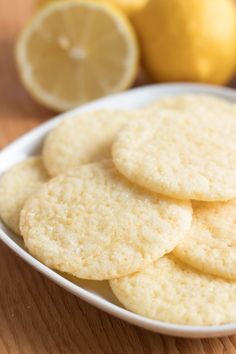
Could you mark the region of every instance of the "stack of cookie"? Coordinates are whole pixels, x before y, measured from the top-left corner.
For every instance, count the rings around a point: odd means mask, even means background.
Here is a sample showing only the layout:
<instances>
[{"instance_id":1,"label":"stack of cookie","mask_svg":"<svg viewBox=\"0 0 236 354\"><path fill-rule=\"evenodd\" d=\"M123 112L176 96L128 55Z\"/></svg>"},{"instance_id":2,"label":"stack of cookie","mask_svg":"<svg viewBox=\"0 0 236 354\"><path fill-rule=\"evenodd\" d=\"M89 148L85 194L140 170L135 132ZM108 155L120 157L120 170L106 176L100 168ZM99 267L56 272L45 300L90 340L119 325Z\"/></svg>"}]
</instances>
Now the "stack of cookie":
<instances>
[{"instance_id":1,"label":"stack of cookie","mask_svg":"<svg viewBox=\"0 0 236 354\"><path fill-rule=\"evenodd\" d=\"M215 97L196 95L184 95L162 99L139 111L107 110L82 113L77 117L61 122L46 138L41 156L31 158L13 167L0 178L0 215L4 223L16 233L22 236L29 252L48 266L57 270L71 274L79 278L95 280L108 280L115 295L126 308L142 315L163 321L191 325L211 325L236 321L236 114L236 107L230 103Z\"/></svg>"}]
</instances>

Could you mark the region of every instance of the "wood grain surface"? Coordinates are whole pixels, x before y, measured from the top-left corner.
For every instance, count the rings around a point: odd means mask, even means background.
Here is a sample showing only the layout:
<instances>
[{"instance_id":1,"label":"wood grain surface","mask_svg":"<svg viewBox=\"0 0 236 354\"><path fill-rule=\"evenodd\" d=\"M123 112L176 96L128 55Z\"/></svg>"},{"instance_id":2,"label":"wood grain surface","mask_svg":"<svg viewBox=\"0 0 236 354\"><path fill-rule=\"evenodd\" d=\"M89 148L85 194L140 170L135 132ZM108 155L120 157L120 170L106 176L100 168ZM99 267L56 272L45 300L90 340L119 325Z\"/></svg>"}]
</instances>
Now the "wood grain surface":
<instances>
[{"instance_id":1,"label":"wood grain surface","mask_svg":"<svg viewBox=\"0 0 236 354\"><path fill-rule=\"evenodd\" d=\"M236 353L236 336L214 339L197 340L166 337L137 328L104 313L85 303L56 285L31 268L1 243L0 248L0 354L42 354L46 353L101 354L204 354ZM34 10L34 0L0 0L0 148L20 135L54 115L54 113L43 108L35 103L23 89L19 81L15 67L13 55L15 39L20 29Z\"/></svg>"}]
</instances>

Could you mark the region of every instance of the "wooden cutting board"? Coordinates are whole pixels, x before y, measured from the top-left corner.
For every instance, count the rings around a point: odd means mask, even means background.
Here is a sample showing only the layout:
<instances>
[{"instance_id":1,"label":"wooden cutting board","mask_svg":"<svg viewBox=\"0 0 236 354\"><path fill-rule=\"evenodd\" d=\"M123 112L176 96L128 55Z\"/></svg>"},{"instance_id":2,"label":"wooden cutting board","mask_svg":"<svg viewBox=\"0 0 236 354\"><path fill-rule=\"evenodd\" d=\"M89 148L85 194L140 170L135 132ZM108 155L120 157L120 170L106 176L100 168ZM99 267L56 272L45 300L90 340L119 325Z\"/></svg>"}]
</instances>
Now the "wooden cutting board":
<instances>
[{"instance_id":1,"label":"wooden cutting board","mask_svg":"<svg viewBox=\"0 0 236 354\"><path fill-rule=\"evenodd\" d=\"M10 353L35 354L53 353L95 354L201 354L236 353L236 336L214 339L197 340L173 338L159 335L137 328L104 313L85 303L56 285L31 268L0 242L0 354ZM44 109L33 101L23 89L18 78L13 59L14 42L19 30L33 12L34 0L0 0L0 148L28 130L53 116L54 112Z\"/></svg>"}]
</instances>

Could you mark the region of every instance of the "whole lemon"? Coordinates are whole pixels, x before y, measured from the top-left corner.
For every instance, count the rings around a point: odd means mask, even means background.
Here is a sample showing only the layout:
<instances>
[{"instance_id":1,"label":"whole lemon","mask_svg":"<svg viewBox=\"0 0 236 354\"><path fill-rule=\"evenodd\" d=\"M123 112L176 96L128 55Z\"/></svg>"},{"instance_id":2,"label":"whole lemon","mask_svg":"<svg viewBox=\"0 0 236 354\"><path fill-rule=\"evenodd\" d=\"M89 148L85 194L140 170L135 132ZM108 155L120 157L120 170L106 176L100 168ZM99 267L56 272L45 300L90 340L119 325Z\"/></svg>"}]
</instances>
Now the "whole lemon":
<instances>
[{"instance_id":1,"label":"whole lemon","mask_svg":"<svg viewBox=\"0 0 236 354\"><path fill-rule=\"evenodd\" d=\"M232 0L151 0L143 10L139 12L133 17L133 21L139 36L142 52L144 65L152 78L158 81L189 81L206 82L216 84L223 84L227 82L234 72L236 64L236 12L235 5Z\"/></svg>"}]
</instances>

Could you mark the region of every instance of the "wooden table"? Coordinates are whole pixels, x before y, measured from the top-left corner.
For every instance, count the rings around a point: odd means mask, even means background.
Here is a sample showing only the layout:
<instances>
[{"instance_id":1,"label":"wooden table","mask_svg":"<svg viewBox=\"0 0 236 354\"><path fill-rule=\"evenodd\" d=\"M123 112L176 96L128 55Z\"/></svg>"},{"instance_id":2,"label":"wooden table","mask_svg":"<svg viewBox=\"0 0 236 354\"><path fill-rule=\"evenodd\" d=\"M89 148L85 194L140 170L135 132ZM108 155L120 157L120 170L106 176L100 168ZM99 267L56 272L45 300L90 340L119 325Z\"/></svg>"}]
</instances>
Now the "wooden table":
<instances>
[{"instance_id":1,"label":"wooden table","mask_svg":"<svg viewBox=\"0 0 236 354\"><path fill-rule=\"evenodd\" d=\"M104 313L85 303L56 285L31 268L2 244L0 244L0 354L10 353L31 354L57 353L88 354L155 354L201 354L236 353L236 335L219 339L194 340L173 338L159 335L137 328ZM0 148L21 134L49 118L55 114L38 105L29 97L20 84L16 71L13 58L13 47L16 36L19 30L33 11L33 0L1 0L0 21L0 142Z\"/></svg>"}]
</instances>

